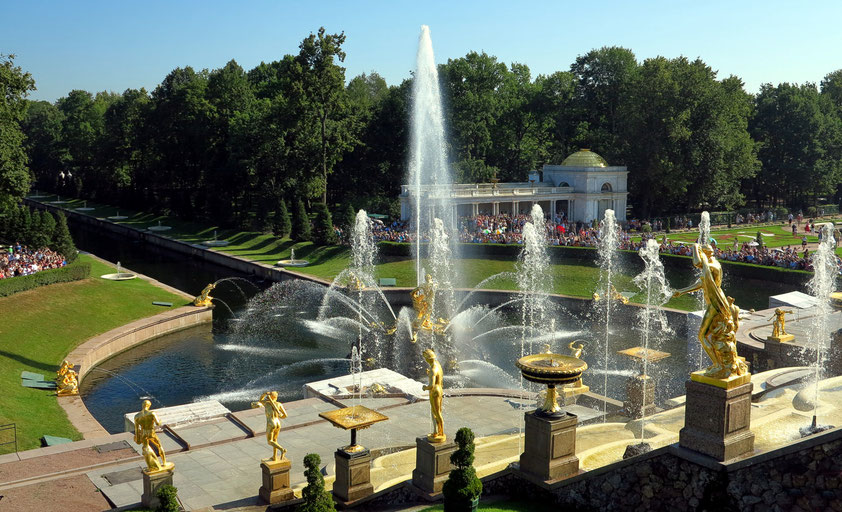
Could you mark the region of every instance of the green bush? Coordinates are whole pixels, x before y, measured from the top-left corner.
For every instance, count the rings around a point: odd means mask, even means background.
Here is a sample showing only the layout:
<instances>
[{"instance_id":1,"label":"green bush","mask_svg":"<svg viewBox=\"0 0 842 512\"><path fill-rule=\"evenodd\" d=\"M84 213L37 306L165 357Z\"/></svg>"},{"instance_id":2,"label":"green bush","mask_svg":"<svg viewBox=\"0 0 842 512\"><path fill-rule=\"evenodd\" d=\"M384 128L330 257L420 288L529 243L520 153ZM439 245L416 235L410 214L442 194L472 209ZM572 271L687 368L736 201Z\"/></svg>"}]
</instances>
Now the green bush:
<instances>
[{"instance_id":1,"label":"green bush","mask_svg":"<svg viewBox=\"0 0 842 512\"><path fill-rule=\"evenodd\" d=\"M471 510L472 501L481 495L483 486L472 465L474 461L474 435L470 428L462 427L457 432L455 440L458 448L451 456L451 462L454 467L442 488L445 510L454 511Z\"/></svg>"},{"instance_id":2,"label":"green bush","mask_svg":"<svg viewBox=\"0 0 842 512\"><path fill-rule=\"evenodd\" d=\"M36 288L37 287L59 283L81 280L89 277L91 271L91 267L90 263L77 262L60 268L40 271L34 274L4 279L0 279L0 297L10 296L16 293Z\"/></svg>"},{"instance_id":3,"label":"green bush","mask_svg":"<svg viewBox=\"0 0 842 512\"><path fill-rule=\"evenodd\" d=\"M68 228L66 218L63 212L59 211L56 214L56 224L55 231L53 235L53 246L50 248L64 256L67 263L71 263L77 259L78 252L74 244Z\"/></svg>"},{"instance_id":4,"label":"green bush","mask_svg":"<svg viewBox=\"0 0 842 512\"><path fill-rule=\"evenodd\" d=\"M809 218L815 218L817 215L817 210L815 206L811 206L807 208L806 212L806 216Z\"/></svg>"},{"instance_id":5,"label":"green bush","mask_svg":"<svg viewBox=\"0 0 842 512\"><path fill-rule=\"evenodd\" d=\"M640 231L644 233L651 233L652 229L651 225L648 223L646 223L641 226Z\"/></svg>"},{"instance_id":6,"label":"green bush","mask_svg":"<svg viewBox=\"0 0 842 512\"><path fill-rule=\"evenodd\" d=\"M756 234L756 241L760 247L762 247L764 243L763 236L760 230Z\"/></svg>"},{"instance_id":7,"label":"green bush","mask_svg":"<svg viewBox=\"0 0 842 512\"><path fill-rule=\"evenodd\" d=\"M304 460L305 472L305 476L307 480L307 484L302 492L303 503L297 507L296 512L331 512L336 510L334 504L331 494L324 489L324 479L320 471L321 460L318 454L311 453L305 456Z\"/></svg>"},{"instance_id":8,"label":"green bush","mask_svg":"<svg viewBox=\"0 0 842 512\"><path fill-rule=\"evenodd\" d=\"M158 489L156 495L160 502L157 511L160 512L179 512L182 510L177 497L177 488L171 485L164 485Z\"/></svg>"},{"instance_id":9,"label":"green bush","mask_svg":"<svg viewBox=\"0 0 842 512\"><path fill-rule=\"evenodd\" d=\"M292 230L292 224L287 206L285 201L281 200L278 208L275 214L273 232L276 236L283 238L289 236Z\"/></svg>"}]
</instances>

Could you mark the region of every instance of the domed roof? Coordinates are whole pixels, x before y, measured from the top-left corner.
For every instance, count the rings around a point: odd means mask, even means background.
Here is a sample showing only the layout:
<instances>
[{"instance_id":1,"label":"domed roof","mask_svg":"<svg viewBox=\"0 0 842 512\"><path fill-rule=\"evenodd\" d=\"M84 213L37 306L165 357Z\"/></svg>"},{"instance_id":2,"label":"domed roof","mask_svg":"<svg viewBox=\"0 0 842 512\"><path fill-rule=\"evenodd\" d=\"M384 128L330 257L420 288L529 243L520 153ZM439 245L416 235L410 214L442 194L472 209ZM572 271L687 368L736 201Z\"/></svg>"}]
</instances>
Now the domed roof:
<instances>
[{"instance_id":1,"label":"domed roof","mask_svg":"<svg viewBox=\"0 0 842 512\"><path fill-rule=\"evenodd\" d=\"M579 167L607 167L608 165L605 159L598 154L587 149L582 149L567 157L561 164L562 166Z\"/></svg>"}]
</instances>

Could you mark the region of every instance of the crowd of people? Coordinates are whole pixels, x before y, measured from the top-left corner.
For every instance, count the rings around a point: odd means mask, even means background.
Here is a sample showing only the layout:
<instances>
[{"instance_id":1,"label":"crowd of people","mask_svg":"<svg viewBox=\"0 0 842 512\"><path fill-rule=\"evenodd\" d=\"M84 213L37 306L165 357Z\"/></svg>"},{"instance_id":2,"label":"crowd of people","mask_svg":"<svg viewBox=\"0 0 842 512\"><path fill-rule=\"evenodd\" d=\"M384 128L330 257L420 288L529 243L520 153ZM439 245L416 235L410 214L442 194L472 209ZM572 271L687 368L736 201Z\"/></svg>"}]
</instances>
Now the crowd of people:
<instances>
[{"instance_id":1,"label":"crowd of people","mask_svg":"<svg viewBox=\"0 0 842 512\"><path fill-rule=\"evenodd\" d=\"M37 250L18 244L6 248L0 249L0 279L29 275L44 270L58 268L66 265L66 259L60 254L47 248Z\"/></svg>"},{"instance_id":2,"label":"crowd of people","mask_svg":"<svg viewBox=\"0 0 842 512\"><path fill-rule=\"evenodd\" d=\"M812 262L807 246L806 234L815 231L811 220L805 224L804 234L796 245L774 248L769 248L752 240L741 243L735 240L729 247L715 247L715 254L718 259L800 270L812 270ZM532 219L528 214L502 214L496 215L481 214L479 215L459 218L459 240L463 243L481 243L522 244L523 226ZM596 247L602 234L602 225L568 221L562 214L552 218L546 217L545 222L548 244L554 246ZM648 238L654 238L653 232L662 231L665 223L661 220L649 221L630 220L619 227L620 250L639 250ZM413 242L415 235L406 221L396 221L389 223L376 222L372 230L376 241ZM660 253L691 256L691 244L670 240L667 235L662 235L659 243ZM770 221L775 218L771 211L739 218L741 223ZM684 217L675 217L672 224L688 229L693 227L692 221ZM649 226L649 233L643 233L642 238L636 241L632 237L643 230L644 224ZM790 217L790 223L794 226L801 224L803 217ZM422 233L422 241L428 241L428 237ZM839 266L842 271L842 260L838 260Z\"/></svg>"}]
</instances>

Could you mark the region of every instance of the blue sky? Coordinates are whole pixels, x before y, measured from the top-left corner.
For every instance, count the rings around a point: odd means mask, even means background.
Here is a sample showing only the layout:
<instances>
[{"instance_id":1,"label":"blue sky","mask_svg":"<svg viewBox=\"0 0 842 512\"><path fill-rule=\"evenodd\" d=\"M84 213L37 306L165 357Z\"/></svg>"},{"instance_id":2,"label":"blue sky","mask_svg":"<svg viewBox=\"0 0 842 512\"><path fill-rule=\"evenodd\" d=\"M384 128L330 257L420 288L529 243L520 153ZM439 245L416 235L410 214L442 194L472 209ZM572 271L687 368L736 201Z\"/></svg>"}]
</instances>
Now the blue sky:
<instances>
[{"instance_id":1,"label":"blue sky","mask_svg":"<svg viewBox=\"0 0 842 512\"><path fill-rule=\"evenodd\" d=\"M825 74L842 67L842 32L837 25L842 16L842 1L804 2L781 1L691 2L680 1L552 2L485 1L415 2L392 1L296 2L268 1L235 2L179 0L60 2L3 0L0 4L0 53L16 53L16 63L34 75L38 89L30 97L53 101L74 89L123 91L129 87L153 89L173 68L190 65L198 69L220 67L233 58L248 70L261 61L272 61L297 52L300 41L323 25L330 32L346 31L347 78L377 70L391 84L397 84L411 73L420 25L430 25L437 62L460 57L473 50L486 52L507 63L527 63L534 75L568 69L577 56L595 48L612 44L632 49L640 60L658 55L700 57L723 77L735 74L743 79L749 92L756 92L763 82L819 82Z\"/></svg>"}]
</instances>

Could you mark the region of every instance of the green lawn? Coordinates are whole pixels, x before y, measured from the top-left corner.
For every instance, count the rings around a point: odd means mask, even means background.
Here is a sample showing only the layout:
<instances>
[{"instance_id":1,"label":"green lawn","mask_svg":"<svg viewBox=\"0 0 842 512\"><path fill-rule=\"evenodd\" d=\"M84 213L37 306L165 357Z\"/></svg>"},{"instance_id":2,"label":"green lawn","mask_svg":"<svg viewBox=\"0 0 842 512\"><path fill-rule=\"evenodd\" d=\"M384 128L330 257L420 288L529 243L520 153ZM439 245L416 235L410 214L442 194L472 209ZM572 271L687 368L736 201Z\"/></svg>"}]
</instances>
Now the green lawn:
<instances>
[{"instance_id":1,"label":"green lawn","mask_svg":"<svg viewBox=\"0 0 842 512\"><path fill-rule=\"evenodd\" d=\"M187 304L186 300L140 279L128 281L109 281L98 278L102 274L113 273L115 269L83 254L81 259L92 262L91 277L85 280L42 287L0 299L0 380L0 424L16 423L19 451L38 447L40 437L46 434L77 439L82 438L69 422L52 391L25 388L20 385L20 375L23 370L44 374L47 379L54 377L57 368L68 353L79 344L92 337L135 320L161 312L167 309L153 305L152 301L172 302L175 306ZM13 452L13 445L0 446L0 453Z\"/></svg>"}]
</instances>

